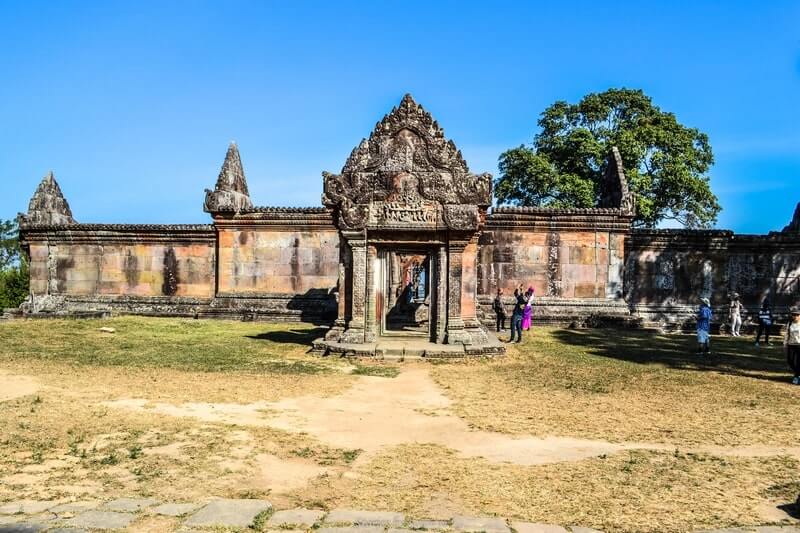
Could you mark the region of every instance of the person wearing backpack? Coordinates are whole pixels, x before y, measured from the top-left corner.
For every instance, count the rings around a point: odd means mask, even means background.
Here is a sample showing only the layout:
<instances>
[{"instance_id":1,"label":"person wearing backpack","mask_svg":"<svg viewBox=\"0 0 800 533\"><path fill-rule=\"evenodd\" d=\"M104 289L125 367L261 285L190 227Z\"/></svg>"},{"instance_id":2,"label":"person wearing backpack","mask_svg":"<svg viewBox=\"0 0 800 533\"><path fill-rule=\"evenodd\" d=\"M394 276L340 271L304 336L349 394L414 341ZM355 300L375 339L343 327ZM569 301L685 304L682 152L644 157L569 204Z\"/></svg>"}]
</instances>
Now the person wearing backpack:
<instances>
[{"instance_id":1,"label":"person wearing backpack","mask_svg":"<svg viewBox=\"0 0 800 533\"><path fill-rule=\"evenodd\" d=\"M760 346L760 341L762 334L764 335L765 345L770 346L769 338L771 325L772 327L773 317L770 302L768 298L765 298L758 314L758 329L755 342L755 346Z\"/></svg>"},{"instance_id":2,"label":"person wearing backpack","mask_svg":"<svg viewBox=\"0 0 800 533\"><path fill-rule=\"evenodd\" d=\"M792 385L800 385L800 308L796 307L791 310L789 323L787 325L783 345L787 358L787 362L793 373Z\"/></svg>"},{"instance_id":3,"label":"person wearing backpack","mask_svg":"<svg viewBox=\"0 0 800 533\"><path fill-rule=\"evenodd\" d=\"M506 310L503 304L502 299L503 290L499 287L497 290L496 296L493 302L493 310L496 315L496 331L501 333L501 330L505 330L505 322L507 317Z\"/></svg>"}]
</instances>

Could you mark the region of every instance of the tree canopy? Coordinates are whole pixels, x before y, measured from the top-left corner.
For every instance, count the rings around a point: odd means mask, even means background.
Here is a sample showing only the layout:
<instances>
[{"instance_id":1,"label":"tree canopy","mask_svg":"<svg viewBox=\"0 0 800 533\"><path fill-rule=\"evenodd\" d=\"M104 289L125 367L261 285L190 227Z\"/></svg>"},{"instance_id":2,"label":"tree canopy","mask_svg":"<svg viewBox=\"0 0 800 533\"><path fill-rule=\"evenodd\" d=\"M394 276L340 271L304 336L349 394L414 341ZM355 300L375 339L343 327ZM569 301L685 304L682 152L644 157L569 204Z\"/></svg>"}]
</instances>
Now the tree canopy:
<instances>
[{"instance_id":1,"label":"tree canopy","mask_svg":"<svg viewBox=\"0 0 800 533\"><path fill-rule=\"evenodd\" d=\"M5 308L17 307L28 295L29 278L27 261L20 253L17 222L12 220L8 221L0 220L0 312Z\"/></svg>"},{"instance_id":2,"label":"tree canopy","mask_svg":"<svg viewBox=\"0 0 800 533\"><path fill-rule=\"evenodd\" d=\"M694 128L684 126L678 122L674 114L661 111L643 91L623 88L588 94L575 105L560 100L544 110L538 121L540 130L530 146L523 145L504 152L499 159L500 174L495 184L495 193L499 202L520 205L559 207L595 207L602 194L601 186L608 157L613 146L619 148L630 189L636 197L635 226L653 227L663 220L673 220L687 227L709 227L715 223L720 209L717 198L711 191L707 173L714 160L707 135Z\"/></svg>"}]
</instances>

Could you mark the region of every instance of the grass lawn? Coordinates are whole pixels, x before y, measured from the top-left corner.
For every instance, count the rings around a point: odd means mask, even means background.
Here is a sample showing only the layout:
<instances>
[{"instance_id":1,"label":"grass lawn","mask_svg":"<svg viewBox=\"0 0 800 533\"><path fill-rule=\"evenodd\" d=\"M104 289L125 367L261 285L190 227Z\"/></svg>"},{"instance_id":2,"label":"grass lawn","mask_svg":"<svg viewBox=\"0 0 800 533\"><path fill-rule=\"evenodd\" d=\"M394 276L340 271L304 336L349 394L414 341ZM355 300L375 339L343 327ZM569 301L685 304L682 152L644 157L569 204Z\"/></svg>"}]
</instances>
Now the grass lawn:
<instances>
[{"instance_id":1,"label":"grass lawn","mask_svg":"<svg viewBox=\"0 0 800 533\"><path fill-rule=\"evenodd\" d=\"M106 320L0 321L0 501L23 498L107 498L138 495L182 502L210 497L266 497L278 507L350 507L400 511L416 517L446 518L455 514L491 514L535 521L582 525L620 532L671 532L781 521L774 507L794 501L800 488L800 434L795 423L800 405L800 387L791 386L780 347L756 349L747 339L713 338L714 358L695 357L690 335L656 336L642 331L536 329L502 359L393 364L316 357L307 353L309 343L325 330L308 325L125 317ZM312 406L348 394L382 393L399 376L426 375L419 389L446 399L447 405L408 405L408 419L455 422L508 439L554 436L614 443L620 451L542 464L506 462L457 453L459 443L424 442L424 438L364 451L359 444L331 443L313 431L296 431L270 423L273 416L303 417L290 402L304 398ZM371 404L343 405L340 417L359 417ZM115 333L100 332L99 327L114 327Z\"/></svg>"},{"instance_id":2,"label":"grass lawn","mask_svg":"<svg viewBox=\"0 0 800 533\"><path fill-rule=\"evenodd\" d=\"M457 402L456 412L478 428L517 434L549 434L632 442L663 442L679 446L704 444L730 446L771 445L800 446L800 432L794 422L800 410L800 387L793 386L781 345L756 348L750 338L713 337L714 356L706 359L695 355L694 337L690 335L657 336L645 331L623 330L536 328L502 360L478 362L434 368L434 377Z\"/></svg>"}]
</instances>

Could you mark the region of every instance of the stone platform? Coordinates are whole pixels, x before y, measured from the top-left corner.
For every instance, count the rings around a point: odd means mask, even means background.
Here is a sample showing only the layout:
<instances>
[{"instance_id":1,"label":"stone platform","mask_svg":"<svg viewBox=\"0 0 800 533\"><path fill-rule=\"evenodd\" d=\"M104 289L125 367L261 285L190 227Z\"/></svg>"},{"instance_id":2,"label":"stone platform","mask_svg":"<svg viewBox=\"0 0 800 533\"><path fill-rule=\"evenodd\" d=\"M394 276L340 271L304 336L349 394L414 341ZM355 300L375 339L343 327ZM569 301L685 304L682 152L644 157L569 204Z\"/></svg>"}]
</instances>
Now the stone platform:
<instances>
[{"instance_id":1,"label":"stone platform","mask_svg":"<svg viewBox=\"0 0 800 533\"><path fill-rule=\"evenodd\" d=\"M441 344L430 342L423 339L410 337L379 337L377 342L352 344L333 341L328 341L323 338L318 339L313 342L313 351L321 356L336 355L344 357L371 357L392 360L478 357L493 357L505 355L505 346L491 332L487 332L487 342L479 345Z\"/></svg>"}]
</instances>

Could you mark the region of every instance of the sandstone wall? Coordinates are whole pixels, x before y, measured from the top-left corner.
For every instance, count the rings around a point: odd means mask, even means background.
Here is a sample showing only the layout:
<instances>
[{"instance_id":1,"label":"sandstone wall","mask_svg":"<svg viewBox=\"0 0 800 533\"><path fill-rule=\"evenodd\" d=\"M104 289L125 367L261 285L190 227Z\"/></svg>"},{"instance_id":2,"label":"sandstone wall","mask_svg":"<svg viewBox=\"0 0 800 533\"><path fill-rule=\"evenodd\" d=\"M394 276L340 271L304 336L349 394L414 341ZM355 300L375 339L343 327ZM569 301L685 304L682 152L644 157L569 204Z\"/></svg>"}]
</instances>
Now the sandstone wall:
<instances>
[{"instance_id":1,"label":"sandstone wall","mask_svg":"<svg viewBox=\"0 0 800 533\"><path fill-rule=\"evenodd\" d=\"M339 241L336 229L311 231L295 230L291 228L280 229L239 227L235 228L221 228L219 232L219 269L218 294L228 296L254 294L302 294L317 290L329 292L336 288L338 279Z\"/></svg>"},{"instance_id":2,"label":"sandstone wall","mask_svg":"<svg viewBox=\"0 0 800 533\"><path fill-rule=\"evenodd\" d=\"M26 237L30 260L31 290L34 295L74 296L97 295L103 296L182 297L208 298L213 296L215 273L214 233L211 226L157 226L73 225L67 230L28 230Z\"/></svg>"},{"instance_id":3,"label":"sandstone wall","mask_svg":"<svg viewBox=\"0 0 800 533\"><path fill-rule=\"evenodd\" d=\"M748 311L748 318L753 319L762 301L766 298L770 299L777 315L785 315L791 306L800 304L800 233L788 233L774 232L767 235L737 235L728 231L657 230L642 230L632 232L628 239L625 267L625 297L634 313L648 320L679 324L692 321L700 297L709 297L719 321L727 321L726 309L730 293L737 292Z\"/></svg>"}]
</instances>

